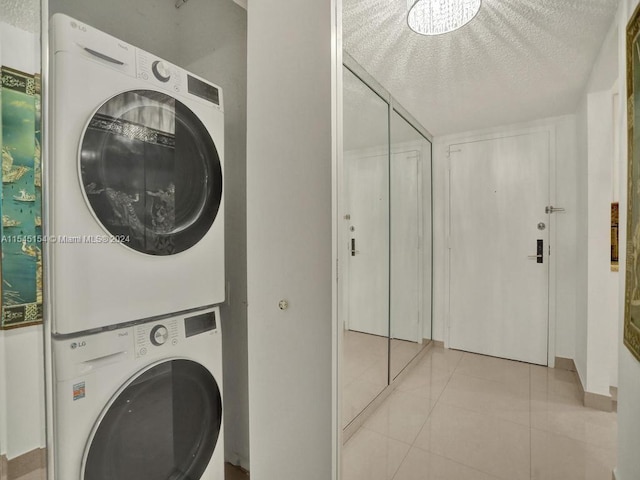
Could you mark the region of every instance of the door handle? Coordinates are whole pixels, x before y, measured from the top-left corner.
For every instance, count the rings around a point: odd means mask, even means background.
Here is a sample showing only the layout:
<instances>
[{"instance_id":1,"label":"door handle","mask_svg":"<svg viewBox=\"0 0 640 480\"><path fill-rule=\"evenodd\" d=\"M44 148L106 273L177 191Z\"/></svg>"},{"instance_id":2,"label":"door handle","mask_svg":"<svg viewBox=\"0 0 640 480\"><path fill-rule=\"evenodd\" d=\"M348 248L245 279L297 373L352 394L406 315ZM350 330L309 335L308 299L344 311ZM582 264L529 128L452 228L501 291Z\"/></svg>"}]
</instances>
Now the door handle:
<instances>
[{"instance_id":1,"label":"door handle","mask_svg":"<svg viewBox=\"0 0 640 480\"><path fill-rule=\"evenodd\" d=\"M541 263L540 264L544 262L543 245L543 240L538 238L537 243L537 254L535 255L530 255L526 258L531 259L535 259L537 263Z\"/></svg>"},{"instance_id":2,"label":"door handle","mask_svg":"<svg viewBox=\"0 0 640 480\"><path fill-rule=\"evenodd\" d=\"M352 238L351 241L351 256L354 256L360 252L356 250L356 247L355 238Z\"/></svg>"}]
</instances>

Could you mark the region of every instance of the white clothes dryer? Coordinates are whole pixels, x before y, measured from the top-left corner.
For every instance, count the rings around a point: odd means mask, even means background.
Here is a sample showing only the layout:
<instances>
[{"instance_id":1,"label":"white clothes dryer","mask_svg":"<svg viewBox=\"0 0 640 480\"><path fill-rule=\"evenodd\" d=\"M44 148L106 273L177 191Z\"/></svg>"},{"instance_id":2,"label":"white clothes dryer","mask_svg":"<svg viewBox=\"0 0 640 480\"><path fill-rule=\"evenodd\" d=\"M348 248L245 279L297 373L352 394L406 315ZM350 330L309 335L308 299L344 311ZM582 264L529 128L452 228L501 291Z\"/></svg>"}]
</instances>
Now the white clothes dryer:
<instances>
[{"instance_id":1,"label":"white clothes dryer","mask_svg":"<svg viewBox=\"0 0 640 480\"><path fill-rule=\"evenodd\" d=\"M221 88L170 63L67 16L58 13L52 17L52 43L51 152L48 177L49 215L45 240L49 242L54 334L70 334L217 304L225 301L224 258L223 172L224 112Z\"/></svg>"},{"instance_id":2,"label":"white clothes dryer","mask_svg":"<svg viewBox=\"0 0 640 480\"><path fill-rule=\"evenodd\" d=\"M154 479L224 480L224 454L222 404L222 353L219 311L216 307L200 311L92 334L54 339L52 345L54 360L54 387L53 402L55 478L70 480L129 480Z\"/></svg>"}]
</instances>

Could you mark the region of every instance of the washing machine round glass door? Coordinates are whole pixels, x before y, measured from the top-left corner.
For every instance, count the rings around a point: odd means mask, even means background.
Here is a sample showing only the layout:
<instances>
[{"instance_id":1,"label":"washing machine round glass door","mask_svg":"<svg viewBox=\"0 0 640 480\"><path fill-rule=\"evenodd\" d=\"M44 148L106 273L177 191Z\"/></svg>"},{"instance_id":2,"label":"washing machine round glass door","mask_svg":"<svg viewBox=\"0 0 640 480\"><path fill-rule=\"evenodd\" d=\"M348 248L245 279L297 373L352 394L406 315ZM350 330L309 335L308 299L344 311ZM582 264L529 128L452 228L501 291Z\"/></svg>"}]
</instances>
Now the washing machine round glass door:
<instances>
[{"instance_id":1,"label":"washing machine round glass door","mask_svg":"<svg viewBox=\"0 0 640 480\"><path fill-rule=\"evenodd\" d=\"M96 219L109 234L109 238L142 253L153 255L171 255L186 250L196 244L208 232L218 212L222 195L222 168L216 147L205 126L195 113L177 99L158 91L136 90L119 94L106 101L96 112L86 126L80 148L79 163L81 182L86 200Z\"/></svg>"},{"instance_id":2,"label":"washing machine round glass door","mask_svg":"<svg viewBox=\"0 0 640 480\"><path fill-rule=\"evenodd\" d=\"M206 368L193 361L179 359L160 363L135 376L108 406L97 423L84 457L83 480L199 480L211 458L218 439L222 418L222 406L220 392L216 381Z\"/></svg>"}]
</instances>

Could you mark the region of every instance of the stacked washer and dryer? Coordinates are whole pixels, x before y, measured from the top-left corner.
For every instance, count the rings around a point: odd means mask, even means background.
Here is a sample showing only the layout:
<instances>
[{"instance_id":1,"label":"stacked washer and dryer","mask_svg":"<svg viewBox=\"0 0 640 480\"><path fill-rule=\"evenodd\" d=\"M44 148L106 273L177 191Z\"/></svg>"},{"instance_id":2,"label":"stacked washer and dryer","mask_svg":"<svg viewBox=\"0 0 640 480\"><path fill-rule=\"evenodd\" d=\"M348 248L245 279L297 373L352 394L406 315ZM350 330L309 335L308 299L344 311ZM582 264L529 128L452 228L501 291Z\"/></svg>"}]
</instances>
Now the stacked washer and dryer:
<instances>
[{"instance_id":1,"label":"stacked washer and dryer","mask_svg":"<svg viewBox=\"0 0 640 480\"><path fill-rule=\"evenodd\" d=\"M48 226L52 345L55 477L64 480L220 480L224 478L222 407L222 354L219 304L224 301L224 229L222 183L224 122L222 89L160 58L66 16L56 13L52 19L51 156L48 175L49 203Z\"/></svg>"}]
</instances>

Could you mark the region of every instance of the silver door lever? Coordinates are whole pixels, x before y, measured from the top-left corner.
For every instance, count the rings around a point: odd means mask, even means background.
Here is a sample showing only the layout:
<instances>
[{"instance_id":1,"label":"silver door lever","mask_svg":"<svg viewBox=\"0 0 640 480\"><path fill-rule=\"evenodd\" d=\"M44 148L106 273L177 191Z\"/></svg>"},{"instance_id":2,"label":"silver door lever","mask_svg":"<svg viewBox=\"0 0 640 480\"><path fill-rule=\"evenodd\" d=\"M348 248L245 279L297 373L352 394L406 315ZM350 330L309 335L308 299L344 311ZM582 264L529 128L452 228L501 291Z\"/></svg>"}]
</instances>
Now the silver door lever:
<instances>
[{"instance_id":1,"label":"silver door lever","mask_svg":"<svg viewBox=\"0 0 640 480\"><path fill-rule=\"evenodd\" d=\"M548 214L559 212L565 212L565 209L563 208L550 206L546 206L545 209L545 213Z\"/></svg>"}]
</instances>

